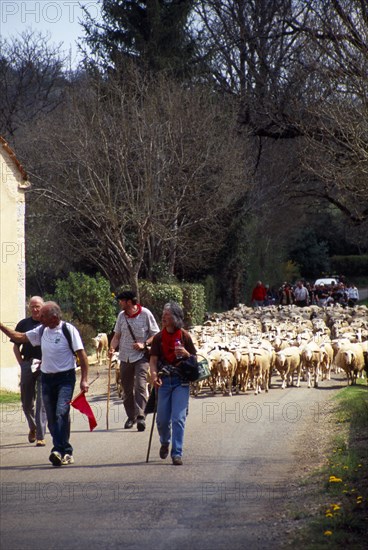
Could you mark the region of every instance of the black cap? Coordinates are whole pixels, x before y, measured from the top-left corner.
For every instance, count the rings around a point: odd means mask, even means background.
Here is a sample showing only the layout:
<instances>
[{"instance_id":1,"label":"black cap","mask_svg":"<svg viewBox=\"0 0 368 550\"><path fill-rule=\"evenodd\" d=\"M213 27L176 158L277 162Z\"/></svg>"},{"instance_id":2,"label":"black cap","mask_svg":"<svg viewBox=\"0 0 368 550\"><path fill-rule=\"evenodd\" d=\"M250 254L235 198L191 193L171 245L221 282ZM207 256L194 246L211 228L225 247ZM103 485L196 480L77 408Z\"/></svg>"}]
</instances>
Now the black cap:
<instances>
[{"instance_id":1,"label":"black cap","mask_svg":"<svg viewBox=\"0 0 368 550\"><path fill-rule=\"evenodd\" d=\"M124 291L120 293L116 296L117 301L118 300L123 300L121 299L128 300L133 300L131 301L137 300L137 298L134 292L130 291Z\"/></svg>"}]
</instances>

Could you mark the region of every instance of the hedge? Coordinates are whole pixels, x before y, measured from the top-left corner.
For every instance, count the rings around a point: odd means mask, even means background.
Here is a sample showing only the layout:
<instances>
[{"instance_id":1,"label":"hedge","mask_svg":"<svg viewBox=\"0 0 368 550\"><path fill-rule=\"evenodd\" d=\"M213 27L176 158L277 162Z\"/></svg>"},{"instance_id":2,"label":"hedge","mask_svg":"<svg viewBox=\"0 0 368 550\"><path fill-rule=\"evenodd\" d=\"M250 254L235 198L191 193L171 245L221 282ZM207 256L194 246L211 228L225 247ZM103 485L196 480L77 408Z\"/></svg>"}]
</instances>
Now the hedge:
<instances>
[{"instance_id":1,"label":"hedge","mask_svg":"<svg viewBox=\"0 0 368 550\"><path fill-rule=\"evenodd\" d=\"M161 322L162 312L164 304L170 301L175 301L183 308L183 293L181 289L178 285L163 283L154 283L144 280L139 281L140 302L141 304L151 310L160 326Z\"/></svg>"},{"instance_id":2,"label":"hedge","mask_svg":"<svg viewBox=\"0 0 368 550\"><path fill-rule=\"evenodd\" d=\"M205 289L203 285L199 284L181 284L180 286L183 292L183 303L185 315L185 322L187 326L199 325L203 323L204 318L206 310L206 306Z\"/></svg>"},{"instance_id":3,"label":"hedge","mask_svg":"<svg viewBox=\"0 0 368 550\"><path fill-rule=\"evenodd\" d=\"M140 303L151 310L160 326L163 307L167 302L174 301L178 303L184 310L185 324L187 328L193 325L203 323L206 310L206 303L204 286L200 284L180 283L154 283L144 280L139 280ZM129 289L127 288L121 288L117 293Z\"/></svg>"},{"instance_id":4,"label":"hedge","mask_svg":"<svg viewBox=\"0 0 368 550\"><path fill-rule=\"evenodd\" d=\"M108 280L99 273L92 277L82 273L71 272L66 279L57 279L55 291L54 295L45 296L45 299L56 301L60 306L66 319L69 316L72 321L78 320L81 324L89 325L94 328L94 332L111 332L115 322L117 309L111 293L110 284Z\"/></svg>"}]
</instances>

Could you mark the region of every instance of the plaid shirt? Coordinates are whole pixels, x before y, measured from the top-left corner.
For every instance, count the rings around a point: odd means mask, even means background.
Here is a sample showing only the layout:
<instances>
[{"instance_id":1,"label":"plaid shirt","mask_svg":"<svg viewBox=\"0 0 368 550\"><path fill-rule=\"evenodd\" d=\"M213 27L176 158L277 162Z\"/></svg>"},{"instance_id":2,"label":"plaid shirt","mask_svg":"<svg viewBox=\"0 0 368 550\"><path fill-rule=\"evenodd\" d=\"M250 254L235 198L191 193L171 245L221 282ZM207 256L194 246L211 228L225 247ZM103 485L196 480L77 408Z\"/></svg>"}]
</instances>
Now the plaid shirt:
<instances>
[{"instance_id":1,"label":"plaid shirt","mask_svg":"<svg viewBox=\"0 0 368 550\"><path fill-rule=\"evenodd\" d=\"M119 313L114 330L119 337L119 361L128 362L133 363L143 358L143 350L136 350L133 348L134 342L126 322L129 323L137 342L141 343L145 343L147 339L159 332L159 328L153 315L147 308L142 307L141 313L135 317L127 317L123 311Z\"/></svg>"}]
</instances>

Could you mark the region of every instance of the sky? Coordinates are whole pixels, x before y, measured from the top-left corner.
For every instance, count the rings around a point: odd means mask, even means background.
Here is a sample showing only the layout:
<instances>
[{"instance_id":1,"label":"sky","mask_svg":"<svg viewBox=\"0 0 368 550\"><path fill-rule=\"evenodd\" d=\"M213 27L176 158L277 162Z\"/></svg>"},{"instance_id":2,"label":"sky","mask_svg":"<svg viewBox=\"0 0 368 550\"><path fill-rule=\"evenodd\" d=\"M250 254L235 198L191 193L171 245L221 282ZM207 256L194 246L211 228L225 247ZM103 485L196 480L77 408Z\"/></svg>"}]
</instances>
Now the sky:
<instances>
[{"instance_id":1,"label":"sky","mask_svg":"<svg viewBox=\"0 0 368 550\"><path fill-rule=\"evenodd\" d=\"M76 43L78 37L82 37L84 33L80 23L83 16L81 5L85 6L93 17L98 19L99 15L98 0L0 0L0 33L3 38L8 38L12 36L18 36L23 31L30 28L43 33L47 33L50 37L50 44L58 44L62 43L62 49L65 53L70 54L70 61L72 66L76 66L78 59L78 50Z\"/></svg>"}]
</instances>

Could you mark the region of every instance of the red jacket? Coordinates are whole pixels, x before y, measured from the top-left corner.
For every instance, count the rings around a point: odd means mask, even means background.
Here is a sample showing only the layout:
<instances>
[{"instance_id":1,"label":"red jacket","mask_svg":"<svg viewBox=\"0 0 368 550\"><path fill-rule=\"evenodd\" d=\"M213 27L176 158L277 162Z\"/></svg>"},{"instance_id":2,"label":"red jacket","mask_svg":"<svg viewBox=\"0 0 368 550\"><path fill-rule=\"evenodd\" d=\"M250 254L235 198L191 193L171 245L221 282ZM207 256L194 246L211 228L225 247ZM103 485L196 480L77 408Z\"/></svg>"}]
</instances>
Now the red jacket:
<instances>
[{"instance_id":1,"label":"red jacket","mask_svg":"<svg viewBox=\"0 0 368 550\"><path fill-rule=\"evenodd\" d=\"M252 301L263 301L266 299L267 291L265 287L263 285L259 286L258 285L253 289L252 294L252 298L251 296Z\"/></svg>"}]
</instances>

